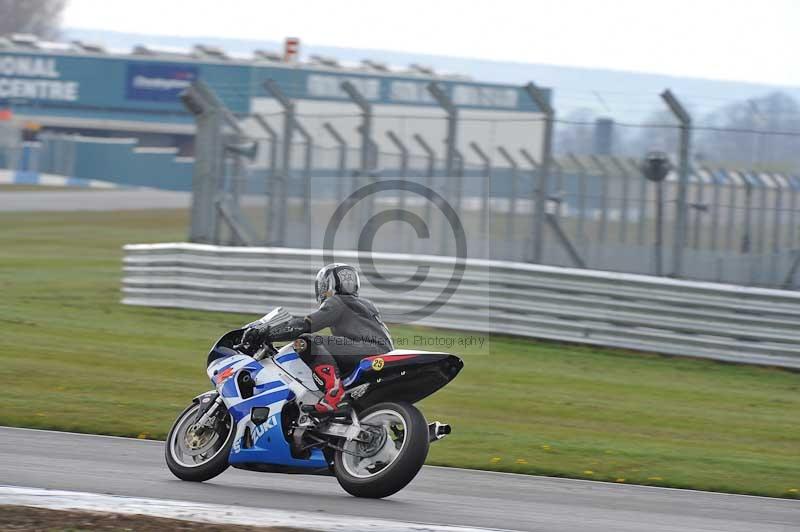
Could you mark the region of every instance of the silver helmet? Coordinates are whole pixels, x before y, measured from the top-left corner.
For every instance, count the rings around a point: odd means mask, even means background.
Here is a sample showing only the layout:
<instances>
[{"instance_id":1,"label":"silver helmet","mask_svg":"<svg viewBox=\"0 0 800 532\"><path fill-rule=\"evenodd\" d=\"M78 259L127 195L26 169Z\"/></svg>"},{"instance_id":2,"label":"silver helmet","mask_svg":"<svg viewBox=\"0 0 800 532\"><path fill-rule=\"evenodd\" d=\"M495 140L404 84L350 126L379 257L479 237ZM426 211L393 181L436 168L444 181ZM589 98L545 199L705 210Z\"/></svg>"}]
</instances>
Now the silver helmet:
<instances>
[{"instance_id":1,"label":"silver helmet","mask_svg":"<svg viewBox=\"0 0 800 532\"><path fill-rule=\"evenodd\" d=\"M360 280L358 272L354 267L346 264L335 263L322 267L317 274L315 282L315 294L318 303L322 303L326 299L334 294L351 295L357 295L360 287Z\"/></svg>"}]
</instances>

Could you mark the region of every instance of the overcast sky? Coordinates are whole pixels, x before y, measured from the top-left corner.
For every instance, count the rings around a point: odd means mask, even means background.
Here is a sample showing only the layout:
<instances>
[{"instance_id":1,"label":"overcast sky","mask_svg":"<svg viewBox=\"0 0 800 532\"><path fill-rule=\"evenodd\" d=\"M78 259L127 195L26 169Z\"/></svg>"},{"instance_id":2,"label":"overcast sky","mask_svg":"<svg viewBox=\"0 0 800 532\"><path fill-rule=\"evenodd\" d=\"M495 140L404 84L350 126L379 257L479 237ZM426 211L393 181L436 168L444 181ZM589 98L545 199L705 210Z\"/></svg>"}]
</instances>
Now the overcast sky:
<instances>
[{"instance_id":1,"label":"overcast sky","mask_svg":"<svg viewBox=\"0 0 800 532\"><path fill-rule=\"evenodd\" d=\"M203 36L274 40L294 35L309 44L388 50L451 56L649 72L716 79L800 86L800 68L797 53L800 48L800 0L395 0L224 0L70 0L64 19L65 27L164 35Z\"/></svg>"}]
</instances>

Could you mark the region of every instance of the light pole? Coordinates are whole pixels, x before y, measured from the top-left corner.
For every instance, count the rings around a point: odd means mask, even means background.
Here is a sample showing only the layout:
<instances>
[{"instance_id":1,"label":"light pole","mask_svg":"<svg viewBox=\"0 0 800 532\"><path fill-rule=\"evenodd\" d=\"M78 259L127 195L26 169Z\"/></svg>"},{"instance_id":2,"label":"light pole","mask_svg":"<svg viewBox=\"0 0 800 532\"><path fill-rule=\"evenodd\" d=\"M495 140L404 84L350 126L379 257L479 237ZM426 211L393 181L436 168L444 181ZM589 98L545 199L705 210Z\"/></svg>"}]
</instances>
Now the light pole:
<instances>
[{"instance_id":1,"label":"light pole","mask_svg":"<svg viewBox=\"0 0 800 532\"><path fill-rule=\"evenodd\" d=\"M652 151L647 154L643 160L641 170L644 176L649 180L655 183L656 187L656 222L654 251L656 275L661 276L663 273L663 183L671 168L671 164L668 157L664 152Z\"/></svg>"}]
</instances>

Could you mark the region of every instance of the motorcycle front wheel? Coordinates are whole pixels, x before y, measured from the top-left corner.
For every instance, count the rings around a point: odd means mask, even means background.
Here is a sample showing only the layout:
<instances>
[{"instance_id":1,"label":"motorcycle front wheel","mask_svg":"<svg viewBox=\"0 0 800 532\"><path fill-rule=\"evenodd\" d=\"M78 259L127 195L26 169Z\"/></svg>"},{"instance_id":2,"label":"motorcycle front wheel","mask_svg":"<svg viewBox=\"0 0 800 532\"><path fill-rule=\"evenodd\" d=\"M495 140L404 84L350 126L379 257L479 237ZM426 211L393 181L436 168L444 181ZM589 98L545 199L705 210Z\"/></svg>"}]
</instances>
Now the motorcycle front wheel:
<instances>
[{"instance_id":1,"label":"motorcycle front wheel","mask_svg":"<svg viewBox=\"0 0 800 532\"><path fill-rule=\"evenodd\" d=\"M334 458L335 474L343 489L355 497L380 498L390 496L403 488L414 478L421 468L427 456L429 445L428 426L423 414L411 404L386 402L375 405L359 413L359 421L373 436L369 442L346 441L341 450L337 451Z\"/></svg>"},{"instance_id":2,"label":"motorcycle front wheel","mask_svg":"<svg viewBox=\"0 0 800 532\"><path fill-rule=\"evenodd\" d=\"M228 460L235 434L232 418L228 412L218 414L222 418L212 427L197 427L196 423L200 406L198 403L193 403L178 416L170 431L166 441L165 456L168 467L173 474L181 480L199 482L209 480L217 476L227 469L229 465Z\"/></svg>"}]
</instances>

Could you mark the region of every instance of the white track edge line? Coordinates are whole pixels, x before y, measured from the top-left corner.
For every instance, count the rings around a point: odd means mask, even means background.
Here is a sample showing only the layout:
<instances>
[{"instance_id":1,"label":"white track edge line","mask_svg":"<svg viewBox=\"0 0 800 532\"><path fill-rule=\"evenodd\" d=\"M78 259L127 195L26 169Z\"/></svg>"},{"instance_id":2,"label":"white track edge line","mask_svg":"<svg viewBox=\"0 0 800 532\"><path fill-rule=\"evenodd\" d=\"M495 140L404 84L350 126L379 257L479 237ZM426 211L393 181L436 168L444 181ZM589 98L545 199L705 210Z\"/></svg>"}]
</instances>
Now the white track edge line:
<instances>
[{"instance_id":1,"label":"white track edge line","mask_svg":"<svg viewBox=\"0 0 800 532\"><path fill-rule=\"evenodd\" d=\"M59 510L70 510L102 512L131 515L142 515L207 523L272 527L291 527L318 530L324 532L372 531L389 532L478 532L482 531L511 532L507 530L397 521L388 519L331 514L321 515L316 512L291 511L277 509L191 502L187 501L121 496L76 491L56 490L0 485L0 500L3 504Z\"/></svg>"}]
</instances>

